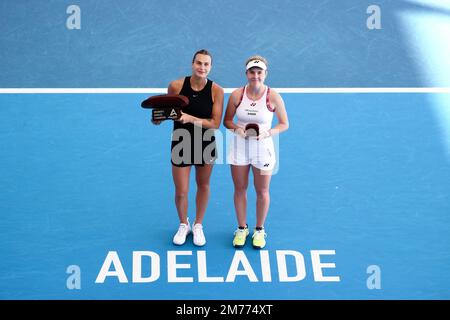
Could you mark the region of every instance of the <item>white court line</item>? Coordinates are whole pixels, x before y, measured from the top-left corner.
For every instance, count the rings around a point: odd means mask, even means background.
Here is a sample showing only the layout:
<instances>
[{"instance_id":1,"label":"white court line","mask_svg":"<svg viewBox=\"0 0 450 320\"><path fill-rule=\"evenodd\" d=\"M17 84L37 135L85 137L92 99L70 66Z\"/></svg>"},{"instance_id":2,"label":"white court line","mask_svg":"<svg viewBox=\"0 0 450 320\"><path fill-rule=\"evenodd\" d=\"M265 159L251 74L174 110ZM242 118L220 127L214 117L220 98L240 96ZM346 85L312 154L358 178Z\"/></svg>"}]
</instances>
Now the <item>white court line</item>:
<instances>
[{"instance_id":1,"label":"white court line","mask_svg":"<svg viewBox=\"0 0 450 320\"><path fill-rule=\"evenodd\" d=\"M0 94L122 94L131 93L154 94L163 94L167 93L167 88L0 88ZM416 88L272 88L281 93L341 93L450 93L450 87L420 87ZM237 88L224 88L225 93L230 93Z\"/></svg>"}]
</instances>

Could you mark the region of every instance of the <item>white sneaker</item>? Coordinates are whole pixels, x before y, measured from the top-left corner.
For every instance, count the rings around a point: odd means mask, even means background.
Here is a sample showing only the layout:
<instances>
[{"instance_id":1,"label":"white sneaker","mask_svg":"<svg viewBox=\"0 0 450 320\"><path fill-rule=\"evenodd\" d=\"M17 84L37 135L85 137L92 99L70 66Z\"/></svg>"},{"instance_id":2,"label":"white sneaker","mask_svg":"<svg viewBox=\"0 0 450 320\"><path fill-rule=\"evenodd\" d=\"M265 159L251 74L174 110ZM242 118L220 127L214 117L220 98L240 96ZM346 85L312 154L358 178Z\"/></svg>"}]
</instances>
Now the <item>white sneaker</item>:
<instances>
[{"instance_id":1,"label":"white sneaker","mask_svg":"<svg viewBox=\"0 0 450 320\"><path fill-rule=\"evenodd\" d=\"M173 243L176 245L182 245L185 243L187 235L191 232L191 228L188 220L188 224L180 223L177 233L174 235L173 239Z\"/></svg>"},{"instance_id":2,"label":"white sneaker","mask_svg":"<svg viewBox=\"0 0 450 320\"><path fill-rule=\"evenodd\" d=\"M194 224L192 228L193 234L193 241L196 246L202 246L206 244L206 240L203 231L203 227L202 225L197 223L198 224Z\"/></svg>"}]
</instances>

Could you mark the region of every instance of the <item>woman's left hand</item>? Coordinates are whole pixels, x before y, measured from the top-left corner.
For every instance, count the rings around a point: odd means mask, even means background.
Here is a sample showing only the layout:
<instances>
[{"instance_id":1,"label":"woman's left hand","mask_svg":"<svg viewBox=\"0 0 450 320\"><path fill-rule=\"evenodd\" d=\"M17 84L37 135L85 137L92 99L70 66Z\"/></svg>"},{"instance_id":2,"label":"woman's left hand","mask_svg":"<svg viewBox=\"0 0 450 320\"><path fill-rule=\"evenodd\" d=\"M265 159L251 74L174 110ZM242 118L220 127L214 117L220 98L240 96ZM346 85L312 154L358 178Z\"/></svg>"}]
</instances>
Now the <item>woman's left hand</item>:
<instances>
[{"instance_id":1,"label":"woman's left hand","mask_svg":"<svg viewBox=\"0 0 450 320\"><path fill-rule=\"evenodd\" d=\"M261 140L269 137L271 136L270 128L269 130L263 131L258 135L257 140Z\"/></svg>"}]
</instances>

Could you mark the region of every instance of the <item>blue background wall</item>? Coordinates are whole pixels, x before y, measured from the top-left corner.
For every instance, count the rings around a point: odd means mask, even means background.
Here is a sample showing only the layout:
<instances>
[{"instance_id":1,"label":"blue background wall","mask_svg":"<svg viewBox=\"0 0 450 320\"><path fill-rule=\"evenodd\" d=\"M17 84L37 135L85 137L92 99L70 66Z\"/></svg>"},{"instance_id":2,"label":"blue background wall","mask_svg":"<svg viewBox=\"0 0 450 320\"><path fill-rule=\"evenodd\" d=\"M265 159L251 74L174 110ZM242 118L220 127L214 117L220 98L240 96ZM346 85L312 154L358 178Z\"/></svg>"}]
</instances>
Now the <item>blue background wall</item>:
<instances>
[{"instance_id":1,"label":"blue background wall","mask_svg":"<svg viewBox=\"0 0 450 320\"><path fill-rule=\"evenodd\" d=\"M409 36L415 32L401 18L406 14L427 14L448 18L450 11L418 2L397 0L361 1L349 0L329 1L295 0L227 1L193 0L166 1L160 0L138 0L130 2L117 0L72 1L39 0L31 2L24 0L0 2L0 68L1 72L0 87L166 87L169 81L189 72L192 54L200 48L208 48L214 55L214 67L211 77L225 87L241 86L243 65L246 59L253 54L261 54L269 59L271 71L270 82L273 87L413 87L430 85L430 75L423 75L420 70L428 63L417 58L414 52L417 41ZM67 30L66 25L67 16L66 9L71 3L81 7L81 30ZM381 8L382 30L369 30L366 25L368 5L377 4ZM436 86L441 86L450 84L444 81Z\"/></svg>"}]
</instances>

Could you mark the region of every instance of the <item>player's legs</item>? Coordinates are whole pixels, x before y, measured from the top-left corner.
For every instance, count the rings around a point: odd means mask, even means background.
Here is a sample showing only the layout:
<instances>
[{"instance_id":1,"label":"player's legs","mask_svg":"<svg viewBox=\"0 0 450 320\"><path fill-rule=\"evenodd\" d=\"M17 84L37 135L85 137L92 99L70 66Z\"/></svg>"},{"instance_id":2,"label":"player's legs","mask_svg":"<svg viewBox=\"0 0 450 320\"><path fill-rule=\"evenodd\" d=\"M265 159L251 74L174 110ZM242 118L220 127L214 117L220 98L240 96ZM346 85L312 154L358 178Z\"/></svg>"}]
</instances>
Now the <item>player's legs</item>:
<instances>
[{"instance_id":1,"label":"player's legs","mask_svg":"<svg viewBox=\"0 0 450 320\"><path fill-rule=\"evenodd\" d=\"M191 168L191 166L179 167L172 165L172 174L175 187L175 202L180 222L181 223L188 224L187 216L188 204L189 179Z\"/></svg>"},{"instance_id":2,"label":"player's legs","mask_svg":"<svg viewBox=\"0 0 450 320\"><path fill-rule=\"evenodd\" d=\"M247 209L247 196L248 180L250 165L231 165L231 170L234 186L234 201L237 219L239 227L245 227L247 223L246 219Z\"/></svg>"},{"instance_id":3,"label":"player's legs","mask_svg":"<svg viewBox=\"0 0 450 320\"><path fill-rule=\"evenodd\" d=\"M252 165L252 169L254 178L254 185L256 192L257 197L256 208L256 217L257 219L256 223L256 227L263 228L267 215L270 203L270 195L269 190L271 178L271 171L258 169L258 168Z\"/></svg>"},{"instance_id":4,"label":"player's legs","mask_svg":"<svg viewBox=\"0 0 450 320\"><path fill-rule=\"evenodd\" d=\"M203 220L206 210L209 198L210 192L210 179L212 171L213 165L206 164L202 166L196 166L196 181L197 185L196 204L196 216L195 223L202 224Z\"/></svg>"}]
</instances>

